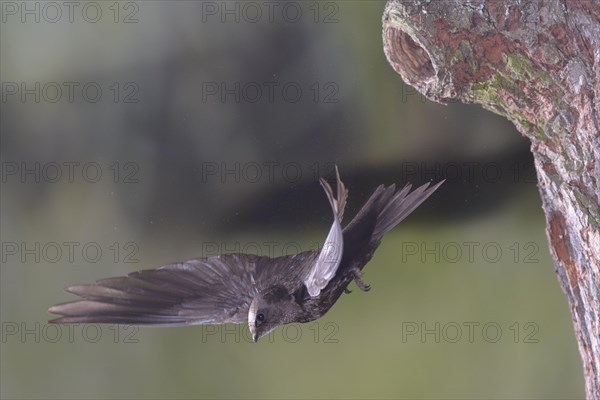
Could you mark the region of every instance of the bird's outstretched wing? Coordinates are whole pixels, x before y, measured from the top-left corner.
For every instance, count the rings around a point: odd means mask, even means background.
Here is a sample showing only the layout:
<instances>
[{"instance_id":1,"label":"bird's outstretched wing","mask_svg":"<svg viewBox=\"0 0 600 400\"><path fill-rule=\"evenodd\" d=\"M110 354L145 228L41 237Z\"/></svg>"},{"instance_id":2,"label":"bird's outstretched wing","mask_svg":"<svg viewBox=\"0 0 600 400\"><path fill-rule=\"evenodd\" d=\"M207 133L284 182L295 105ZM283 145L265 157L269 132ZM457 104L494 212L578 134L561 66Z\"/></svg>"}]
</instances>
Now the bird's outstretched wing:
<instances>
[{"instance_id":1,"label":"bird's outstretched wing","mask_svg":"<svg viewBox=\"0 0 600 400\"><path fill-rule=\"evenodd\" d=\"M49 308L50 312L61 316L49 322L58 323L110 323L152 325L181 325L196 324L241 323L246 321L248 310L257 289L257 264L270 266L272 259L249 254L227 254L218 256L165 265L157 269L132 272L128 276L104 279L90 285L70 286L65 291L81 296L82 300L59 304Z\"/></svg>"},{"instance_id":2,"label":"bird's outstretched wing","mask_svg":"<svg viewBox=\"0 0 600 400\"><path fill-rule=\"evenodd\" d=\"M337 184L336 197L334 196L331 186L321 177L320 182L326 194L332 209L334 220L324 244L315 263L304 280L304 283L310 296L315 297L319 295L322 289L326 287L329 282L334 276L341 262L343 253L343 232L341 226L341 221L343 217L348 192L340 178L338 169L336 165L336 176Z\"/></svg>"}]
</instances>

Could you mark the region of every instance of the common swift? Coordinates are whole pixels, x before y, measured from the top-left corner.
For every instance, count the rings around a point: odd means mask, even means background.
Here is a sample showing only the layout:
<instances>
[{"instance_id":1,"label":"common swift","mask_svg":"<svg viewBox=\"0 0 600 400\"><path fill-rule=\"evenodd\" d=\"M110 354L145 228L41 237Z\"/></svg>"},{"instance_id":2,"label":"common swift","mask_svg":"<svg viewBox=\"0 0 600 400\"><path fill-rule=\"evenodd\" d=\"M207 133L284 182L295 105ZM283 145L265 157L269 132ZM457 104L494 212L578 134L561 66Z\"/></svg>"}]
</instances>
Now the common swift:
<instances>
[{"instance_id":1,"label":"common swift","mask_svg":"<svg viewBox=\"0 0 600 400\"><path fill-rule=\"evenodd\" d=\"M134 272L124 276L99 280L94 284L69 286L65 290L82 298L50 307L48 311L59 316L50 323L114 323L118 324L168 326L206 324L242 323L247 321L254 342L282 324L313 321L324 315L336 302L353 280L363 292L371 288L361 280L362 270L371 259L383 236L403 220L430 196L444 181L430 187L428 182L411 192L410 183L397 191L395 185L379 185L351 222L343 230L341 225L348 193L336 167L336 196L328 182L321 178L320 183L324 190L333 212L333 222L323 248L274 258L243 253L225 254L164 265L158 268Z\"/></svg>"}]
</instances>

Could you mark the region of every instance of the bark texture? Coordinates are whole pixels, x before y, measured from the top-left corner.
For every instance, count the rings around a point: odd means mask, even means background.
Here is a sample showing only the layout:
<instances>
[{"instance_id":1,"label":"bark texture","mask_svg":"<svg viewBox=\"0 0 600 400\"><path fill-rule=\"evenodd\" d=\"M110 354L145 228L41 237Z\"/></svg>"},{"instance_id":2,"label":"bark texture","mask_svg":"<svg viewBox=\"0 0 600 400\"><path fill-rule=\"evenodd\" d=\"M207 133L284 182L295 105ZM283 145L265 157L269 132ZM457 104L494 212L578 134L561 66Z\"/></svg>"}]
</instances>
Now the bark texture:
<instances>
[{"instance_id":1,"label":"bark texture","mask_svg":"<svg viewBox=\"0 0 600 400\"><path fill-rule=\"evenodd\" d=\"M539 188L547 221L547 234L558 279L568 299L584 368L587 398L600 400L600 136L599 132L600 98L600 2L581 0L447 0L439 1L417 0L390 0L387 5L383 17L384 50L389 62L408 84L413 86L430 99L442 103L458 101L478 104L513 121L520 132L530 139L537 172Z\"/></svg>"}]
</instances>

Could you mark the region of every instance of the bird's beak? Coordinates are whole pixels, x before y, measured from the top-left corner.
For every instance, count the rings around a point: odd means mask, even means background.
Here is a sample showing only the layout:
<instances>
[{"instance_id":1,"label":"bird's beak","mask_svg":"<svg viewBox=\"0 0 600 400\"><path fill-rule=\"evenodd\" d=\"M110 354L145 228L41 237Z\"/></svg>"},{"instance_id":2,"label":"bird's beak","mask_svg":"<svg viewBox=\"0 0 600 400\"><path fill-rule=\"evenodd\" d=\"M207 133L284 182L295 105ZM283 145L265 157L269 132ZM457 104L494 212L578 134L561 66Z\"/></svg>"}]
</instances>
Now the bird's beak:
<instances>
[{"instance_id":1,"label":"bird's beak","mask_svg":"<svg viewBox=\"0 0 600 400\"><path fill-rule=\"evenodd\" d=\"M255 342L256 343L258 339L258 335L256 331L256 326L253 324L251 323L247 326L249 326L249 330L250 330L253 342Z\"/></svg>"}]
</instances>

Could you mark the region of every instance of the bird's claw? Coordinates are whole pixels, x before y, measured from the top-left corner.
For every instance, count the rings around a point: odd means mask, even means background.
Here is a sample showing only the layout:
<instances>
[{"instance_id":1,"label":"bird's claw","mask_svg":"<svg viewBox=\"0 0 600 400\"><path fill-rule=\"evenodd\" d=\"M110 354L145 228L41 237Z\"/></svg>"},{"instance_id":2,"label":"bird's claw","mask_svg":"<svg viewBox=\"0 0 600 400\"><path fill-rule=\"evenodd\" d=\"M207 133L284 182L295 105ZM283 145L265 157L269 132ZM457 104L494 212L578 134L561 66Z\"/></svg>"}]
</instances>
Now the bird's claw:
<instances>
[{"instance_id":1,"label":"bird's claw","mask_svg":"<svg viewBox=\"0 0 600 400\"><path fill-rule=\"evenodd\" d=\"M371 286L364 283L361 279L361 275L362 275L361 271L357 268L356 268L352 270L352 275L353 273L354 280L359 289L365 292L369 291L371 288Z\"/></svg>"},{"instance_id":2,"label":"bird's claw","mask_svg":"<svg viewBox=\"0 0 600 400\"><path fill-rule=\"evenodd\" d=\"M345 294L349 294L353 292L349 289L347 288L344 288L344 292Z\"/></svg>"}]
</instances>

